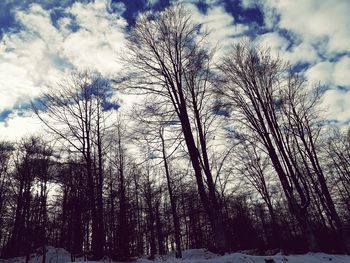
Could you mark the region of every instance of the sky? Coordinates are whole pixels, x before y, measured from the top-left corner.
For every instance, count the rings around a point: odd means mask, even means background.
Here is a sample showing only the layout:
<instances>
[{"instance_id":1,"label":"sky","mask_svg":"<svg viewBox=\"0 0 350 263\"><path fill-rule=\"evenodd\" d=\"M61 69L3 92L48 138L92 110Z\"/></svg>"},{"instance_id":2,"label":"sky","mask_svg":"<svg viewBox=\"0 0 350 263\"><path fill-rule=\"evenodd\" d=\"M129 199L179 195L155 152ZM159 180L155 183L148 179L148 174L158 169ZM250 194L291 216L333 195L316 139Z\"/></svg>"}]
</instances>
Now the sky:
<instances>
[{"instance_id":1,"label":"sky","mask_svg":"<svg viewBox=\"0 0 350 263\"><path fill-rule=\"evenodd\" d=\"M147 10L159 11L165 8L173 0L131 0L127 1L99 0L92 1L86 0L77 1L71 0L0 0L0 139L15 140L42 129L41 123L30 109L30 101L38 97L42 91L48 90L66 76L70 70L94 69L107 78L114 76L122 69L117 56L124 51L125 36L139 14ZM296 70L312 83L321 83L327 89L323 97L323 104L326 111L326 118L333 124L348 125L350 121L350 1L345 0L203 0L183 1L191 11L196 22L204 23L210 32L209 41L214 45L219 44L222 52L233 43L247 38L263 46L271 48L272 53L290 62ZM120 105L130 105L131 98L120 97Z\"/></svg>"}]
</instances>

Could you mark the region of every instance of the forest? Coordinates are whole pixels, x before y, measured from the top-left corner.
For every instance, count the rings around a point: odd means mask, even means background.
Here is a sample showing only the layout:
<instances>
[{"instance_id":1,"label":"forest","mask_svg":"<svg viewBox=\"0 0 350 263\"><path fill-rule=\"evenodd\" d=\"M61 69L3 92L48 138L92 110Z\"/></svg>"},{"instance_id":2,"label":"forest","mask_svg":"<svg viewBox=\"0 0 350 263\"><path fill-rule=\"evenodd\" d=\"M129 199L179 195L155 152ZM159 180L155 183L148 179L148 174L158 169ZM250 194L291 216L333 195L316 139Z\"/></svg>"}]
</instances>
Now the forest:
<instances>
[{"instance_id":1,"label":"forest","mask_svg":"<svg viewBox=\"0 0 350 263\"><path fill-rule=\"evenodd\" d=\"M44 263L47 246L64 248L71 253L72 260L83 255L97 261L105 256L125 262L145 254L151 259L174 250L177 258L181 258L184 250L194 248L204 248L219 254L234 251L254 250L261 254L271 251L287 253L325 252L332 253L350 253L350 133L347 127L333 125L326 117L326 109L322 108L322 96L327 88L317 83L310 83L286 61L272 55L268 47L257 46L248 41L232 42L231 49L225 50L210 45L211 36L204 26L193 21L189 12L182 5L173 5L158 13L144 12L127 31L126 50L118 57L123 69L110 80L92 70L69 72L68 76L32 101L32 109L45 127L46 136L29 135L16 142L0 140L0 258L26 256L28 263L31 252L40 251ZM132 106L129 111L122 111L123 106L112 98L121 93Z\"/></svg>"}]
</instances>

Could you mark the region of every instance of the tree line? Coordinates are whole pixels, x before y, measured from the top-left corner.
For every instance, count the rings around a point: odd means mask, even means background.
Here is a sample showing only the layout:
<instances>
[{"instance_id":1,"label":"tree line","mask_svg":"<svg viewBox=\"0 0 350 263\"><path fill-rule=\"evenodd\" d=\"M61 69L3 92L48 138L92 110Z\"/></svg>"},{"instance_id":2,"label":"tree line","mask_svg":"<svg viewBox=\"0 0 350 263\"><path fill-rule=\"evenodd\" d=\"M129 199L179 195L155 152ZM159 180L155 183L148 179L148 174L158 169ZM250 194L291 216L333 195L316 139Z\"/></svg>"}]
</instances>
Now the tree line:
<instances>
[{"instance_id":1,"label":"tree line","mask_svg":"<svg viewBox=\"0 0 350 263\"><path fill-rule=\"evenodd\" d=\"M17 142L1 141L0 146L0 242L1 256L5 258L24 255L28 261L34 251L42 253L44 263L47 246L62 247L71 252L72 260L83 255L96 260L106 256L118 260L127 260L147 254L151 260L157 255L175 251L176 257L181 258L183 249L205 248L218 253L241 250L255 249L260 253L269 250L292 252L321 251L350 253L350 137L344 129L329 126L323 116L320 104L325 89L319 85L312 86L287 63L271 55L270 51L247 42L236 43L219 58L209 44L210 34L204 30L204 26L194 22L189 12L181 5L172 5L160 13L142 13L127 33L126 52L122 55L123 71L110 80L92 71L74 72L32 103L34 112L50 132L50 138L27 137ZM112 99L115 92L137 95L139 99L130 111L122 113Z\"/></svg>"}]
</instances>

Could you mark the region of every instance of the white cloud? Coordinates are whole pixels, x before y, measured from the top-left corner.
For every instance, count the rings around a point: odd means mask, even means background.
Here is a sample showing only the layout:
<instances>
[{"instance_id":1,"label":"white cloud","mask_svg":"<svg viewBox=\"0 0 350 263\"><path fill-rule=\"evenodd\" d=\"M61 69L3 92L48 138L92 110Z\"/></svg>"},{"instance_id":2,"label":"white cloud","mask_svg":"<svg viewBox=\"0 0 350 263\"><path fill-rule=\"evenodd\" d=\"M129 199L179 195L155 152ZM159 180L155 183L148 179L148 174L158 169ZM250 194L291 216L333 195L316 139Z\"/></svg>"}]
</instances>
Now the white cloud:
<instances>
[{"instance_id":1,"label":"white cloud","mask_svg":"<svg viewBox=\"0 0 350 263\"><path fill-rule=\"evenodd\" d=\"M331 86L339 86L346 87L350 88L350 58L346 56L342 56L339 60L335 62L323 61L318 63L307 70L305 75L309 81L313 82L321 82L321 84Z\"/></svg>"},{"instance_id":2,"label":"white cloud","mask_svg":"<svg viewBox=\"0 0 350 263\"><path fill-rule=\"evenodd\" d=\"M207 39L208 43L211 47L217 47L218 49L215 57L217 58L221 56L229 46L243 38L244 33L250 28L247 25L241 24L235 21L233 16L225 10L223 6L216 3L219 1L211 0L207 0L208 7L205 13L201 12L194 3L199 1L189 1L193 3L188 3L188 1L184 1L187 9L190 10L194 22L203 24L204 28L210 33Z\"/></svg>"},{"instance_id":3,"label":"white cloud","mask_svg":"<svg viewBox=\"0 0 350 263\"><path fill-rule=\"evenodd\" d=\"M319 59L316 49L308 43L303 42L298 45L291 48L291 50L287 53L285 57L289 62L293 64L302 63L313 63L319 60Z\"/></svg>"},{"instance_id":4,"label":"white cloud","mask_svg":"<svg viewBox=\"0 0 350 263\"><path fill-rule=\"evenodd\" d=\"M324 1L313 0L305 1L301 0L289 1L269 0L267 1L260 1L261 5L264 7L265 19L266 24L271 28L281 28L289 30L297 34L301 38L303 42L309 42L317 44L319 42L326 42L326 46L324 52L331 53L350 51L350 30L348 14L350 13L350 2L341 0L322 0ZM279 21L276 20L277 14L279 17Z\"/></svg>"},{"instance_id":5,"label":"white cloud","mask_svg":"<svg viewBox=\"0 0 350 263\"><path fill-rule=\"evenodd\" d=\"M350 12L350 2L341 0L322 0L324 1L312 0L307 1L299 0L291 1L269 0L265 1L259 0L243 0L242 7L249 8L259 6L261 7L264 15L264 21L267 28L273 31L260 37L264 39L265 35L269 36L266 43L272 45L272 48L278 51L286 53L285 57L293 63L304 62L310 62L317 63L323 59L327 60L335 57L339 54L350 51L350 24L348 15ZM285 40L280 40L281 36L276 36L280 30L285 30L293 41L293 45L288 52L285 49ZM322 53L322 58L317 55Z\"/></svg>"},{"instance_id":6,"label":"white cloud","mask_svg":"<svg viewBox=\"0 0 350 263\"><path fill-rule=\"evenodd\" d=\"M307 70L305 74L306 78L311 82L316 83L314 82L319 82L323 85L331 85L333 82L332 72L334 67L332 63L326 61L317 64Z\"/></svg>"},{"instance_id":7,"label":"white cloud","mask_svg":"<svg viewBox=\"0 0 350 263\"><path fill-rule=\"evenodd\" d=\"M285 51L289 45L287 40L276 32L270 32L259 36L256 40L260 45L263 48L270 48L273 56L279 55L281 52L285 52Z\"/></svg>"},{"instance_id":8,"label":"white cloud","mask_svg":"<svg viewBox=\"0 0 350 263\"><path fill-rule=\"evenodd\" d=\"M123 28L128 24L119 14L111 13L107 13L109 3L103 0L98 0L89 4L75 3L69 10L69 12L76 17L76 20L80 28L77 32L69 34L68 36L62 44L62 52L76 68L95 68L103 74L107 75L115 73L119 68L117 61L118 52L123 48L124 40ZM121 6L118 11L123 12L124 10Z\"/></svg>"},{"instance_id":9,"label":"white cloud","mask_svg":"<svg viewBox=\"0 0 350 263\"><path fill-rule=\"evenodd\" d=\"M112 74L118 70L119 66L116 60L117 54L123 46L124 36L123 31L126 23L119 13L108 13L110 1L105 0L97 0L90 4L76 3L64 11L74 16L79 29L73 33L69 28L73 18L64 17L57 21L58 27L54 26L51 20L49 10L44 10L39 4L33 4L26 10L16 10L15 17L22 27L19 32L11 32L4 34L0 46L0 112L6 109L10 109L17 105L25 103L39 95L42 89L46 88L56 83L63 77L67 67L71 66L77 69L84 69L88 68L97 70L105 75ZM123 6L118 5L117 12L124 12Z\"/></svg>"},{"instance_id":10,"label":"white cloud","mask_svg":"<svg viewBox=\"0 0 350 263\"><path fill-rule=\"evenodd\" d=\"M12 34L6 34L3 38L0 44L0 97L1 95L0 111L13 106L18 103L22 103L38 95L40 91L40 86L47 84L47 81L56 76L58 71L54 66L52 54L53 45L61 40L57 31L49 21L49 14L37 5L32 5L28 12L20 11L16 13L16 19L24 26L23 30L18 33Z\"/></svg>"},{"instance_id":11,"label":"white cloud","mask_svg":"<svg viewBox=\"0 0 350 263\"><path fill-rule=\"evenodd\" d=\"M117 60L119 52L123 51L124 43L124 29L127 24L121 15L125 10L124 4L112 5L118 12L109 13L111 2L107 0L97 0L90 3L75 3L64 11L74 17L64 17L57 21L56 28L52 23L49 10L44 10L39 4L33 4L26 10L16 11L16 20L23 26L19 32L5 34L0 45L0 103L0 111L11 108L18 104L25 103L39 95L42 89L53 85L63 78L65 71L69 67L80 69L92 68L106 75L114 74L119 70L120 66ZM225 11L223 7L218 5L210 5L206 14L202 14L194 4L187 4L192 11L195 22L204 23L211 33L209 40L210 44L224 47L229 44L229 38L237 36L243 33L248 28L241 24L235 24L233 17ZM70 28L74 18L79 30L72 32ZM214 4L213 0L207 3Z\"/></svg>"},{"instance_id":12,"label":"white cloud","mask_svg":"<svg viewBox=\"0 0 350 263\"><path fill-rule=\"evenodd\" d=\"M43 125L40 121L34 114L33 112L28 112L20 114L18 111L13 111L15 112L11 113L5 122L0 122L0 139L11 140L15 140L13 141L19 140L24 137L27 137L33 135L46 136Z\"/></svg>"},{"instance_id":13,"label":"white cloud","mask_svg":"<svg viewBox=\"0 0 350 263\"><path fill-rule=\"evenodd\" d=\"M350 53L350 21L349 17L350 9L350 2L341 0L322 0L324 1L312 0L307 1L299 0L292 1L270 0L243 0L242 7L249 8L259 6L263 9L265 26L272 32L259 37L258 40L270 45L274 53L278 53L283 58L290 61L292 64L301 63L308 63L312 66L305 71L305 77L310 81L314 83L320 83L330 88L324 95L324 105L327 105L328 110L328 118L332 119L343 120L349 119L350 114L350 105L348 102L350 98L350 92L335 88L339 86L346 88L350 88L350 59L348 55L343 55ZM291 43L276 34L282 30L287 33ZM291 46L286 50L286 42Z\"/></svg>"},{"instance_id":14,"label":"white cloud","mask_svg":"<svg viewBox=\"0 0 350 263\"><path fill-rule=\"evenodd\" d=\"M346 56L343 56L340 60L335 63L334 68L333 77L335 81L335 84L341 86L346 86L350 88L350 57Z\"/></svg>"},{"instance_id":15,"label":"white cloud","mask_svg":"<svg viewBox=\"0 0 350 263\"><path fill-rule=\"evenodd\" d=\"M284 37L277 32L268 32L257 37L255 41L260 44L261 47L266 48L270 48L272 55L281 57L282 59L291 63L291 64L304 63L313 63L319 59L316 51L310 44L302 42L289 48L291 44L289 40Z\"/></svg>"},{"instance_id":16,"label":"white cloud","mask_svg":"<svg viewBox=\"0 0 350 263\"><path fill-rule=\"evenodd\" d=\"M34 3L26 10L17 10L14 17L22 26L21 31L5 33L0 43L0 111L25 103L39 95L42 89L48 87L64 77L67 67L82 69L91 68L99 71L105 75L115 74L120 68L117 58L124 46L124 30L127 23L120 15L126 10L123 3L112 4L110 0L96 0L90 3L75 3L64 11L72 16L58 19L56 27L52 23L49 11ZM272 49L273 53L292 63L308 63L312 66L304 73L311 82L320 82L331 87L339 86L350 87L350 57L344 54L350 51L350 24L348 15L350 11L350 2L339 0L307 1L297 0L293 1L275 0L242 0L242 8L249 8L259 6L263 8L265 27L273 32L265 33L257 38L257 42ZM205 0L208 7L204 14L195 5L199 0L185 0L187 7L192 13L194 21L204 24L211 33L208 40L211 45L219 45L221 49L217 56L221 56L227 47L243 38L248 29L247 25L237 23L232 15L226 11L219 0ZM324 99L330 106L330 112L340 118L344 118L348 112L346 100L350 98L350 93L334 89L326 92ZM35 116L20 116L15 113L10 115L6 123L0 123L0 137L4 134L16 134L13 127L23 130L20 126L26 127L27 121ZM131 100L124 96L120 96L125 108L130 107ZM76 31L72 32L70 26L74 22L78 26ZM284 34L280 34L281 30L290 34L287 39ZM151 6L159 0L149 0ZM112 5L115 12L109 12Z\"/></svg>"},{"instance_id":17,"label":"white cloud","mask_svg":"<svg viewBox=\"0 0 350 263\"><path fill-rule=\"evenodd\" d=\"M323 106L326 111L326 118L339 121L340 122L344 123L350 120L350 109L349 105L350 97L350 90L346 91L342 90L331 89L327 91L326 92L323 98Z\"/></svg>"}]
</instances>

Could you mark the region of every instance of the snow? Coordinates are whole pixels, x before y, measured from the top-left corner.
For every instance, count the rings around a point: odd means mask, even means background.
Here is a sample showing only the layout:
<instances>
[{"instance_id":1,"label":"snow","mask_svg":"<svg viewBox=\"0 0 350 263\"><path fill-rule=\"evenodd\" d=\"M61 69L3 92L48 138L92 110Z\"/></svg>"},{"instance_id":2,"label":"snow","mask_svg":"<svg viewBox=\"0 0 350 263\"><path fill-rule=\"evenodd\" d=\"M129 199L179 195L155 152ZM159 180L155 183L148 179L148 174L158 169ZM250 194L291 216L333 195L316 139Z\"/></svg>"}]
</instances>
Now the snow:
<instances>
[{"instance_id":1,"label":"snow","mask_svg":"<svg viewBox=\"0 0 350 263\"><path fill-rule=\"evenodd\" d=\"M269 262L278 263L328 263L330 262L335 263L350 263L350 255L334 255L322 253L310 253L303 255L291 255L287 256L279 254L271 256L256 256L240 253L236 253L226 254L222 256L219 256L204 249L193 249L189 250L183 251L183 259L176 259L173 252L166 256L158 256L154 261L143 258L138 259L133 262L140 263L152 263L150 262L158 263L162 262L167 263L238 263L265 263ZM64 249L61 248L47 247L46 263L67 263L71 261L70 253ZM25 263L25 257L18 257L6 260L0 260L1 263ZM32 263L41 263L42 257L37 254L33 254L29 262ZM107 258L99 262L93 261L86 261L86 263L97 263L106 262L116 263ZM85 260L82 258L78 258L75 262L81 262Z\"/></svg>"}]
</instances>

